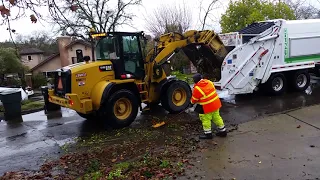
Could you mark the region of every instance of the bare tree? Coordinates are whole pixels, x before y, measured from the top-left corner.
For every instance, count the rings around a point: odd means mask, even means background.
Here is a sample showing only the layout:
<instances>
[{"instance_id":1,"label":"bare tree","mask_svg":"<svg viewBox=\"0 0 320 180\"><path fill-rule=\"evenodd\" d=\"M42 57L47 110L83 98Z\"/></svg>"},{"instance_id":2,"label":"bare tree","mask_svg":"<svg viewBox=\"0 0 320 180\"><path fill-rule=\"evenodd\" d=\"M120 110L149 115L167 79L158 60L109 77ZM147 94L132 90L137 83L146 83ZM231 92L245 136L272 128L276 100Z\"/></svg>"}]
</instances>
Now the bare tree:
<instances>
[{"instance_id":1,"label":"bare tree","mask_svg":"<svg viewBox=\"0 0 320 180\"><path fill-rule=\"evenodd\" d=\"M7 30L9 31L11 40L17 49L17 45L14 43L14 39L12 34L16 32L16 29L11 28L11 21L13 21L29 15L32 22L35 23L37 20L36 16L42 17L41 16L38 12L37 14L38 8L45 6L45 4L43 0L1 0L0 3L0 13L2 17L0 24L2 26L7 26ZM15 11L11 10L15 9Z\"/></svg>"},{"instance_id":2,"label":"bare tree","mask_svg":"<svg viewBox=\"0 0 320 180\"><path fill-rule=\"evenodd\" d=\"M213 22L218 22L218 18L216 17L216 13L217 12L213 11L221 7L222 3L218 0L209 0L211 1L205 0L200 0L200 4L199 8L200 10L199 15L200 29L203 30L204 30L207 25L208 27L208 21L212 23ZM208 3L210 4L207 4Z\"/></svg>"},{"instance_id":3,"label":"bare tree","mask_svg":"<svg viewBox=\"0 0 320 180\"><path fill-rule=\"evenodd\" d=\"M317 18L318 16L319 9L318 9L309 3L308 4L306 0L287 0L285 1L294 12L295 15L297 19L308 19Z\"/></svg>"},{"instance_id":4,"label":"bare tree","mask_svg":"<svg viewBox=\"0 0 320 180\"><path fill-rule=\"evenodd\" d=\"M33 35L26 35L28 36L22 35L20 34L16 36L15 41L20 48L37 48L43 51L44 51L44 55L47 56L51 55L54 53L58 52L58 47L57 42L53 36L49 35L49 33L45 31L35 31L31 34Z\"/></svg>"},{"instance_id":5,"label":"bare tree","mask_svg":"<svg viewBox=\"0 0 320 180\"><path fill-rule=\"evenodd\" d=\"M182 33L186 31L186 30L190 28L192 21L192 19L190 11L186 6L184 3L183 6L178 6L163 5L158 8L154 10L152 14L148 14L145 18L146 25L146 29L150 32L155 36L158 36L164 33L171 32L177 32Z\"/></svg>"},{"instance_id":6,"label":"bare tree","mask_svg":"<svg viewBox=\"0 0 320 180\"><path fill-rule=\"evenodd\" d=\"M41 20L49 22L59 27L59 31L65 33L63 34L84 38L86 37L86 33L90 28L94 28L97 31L108 31L113 30L122 25L129 25L134 15L130 13L130 9L132 6L141 4L141 0L0 0L0 12L3 18L1 25L7 25L7 29L10 33L11 40L14 42L12 35L16 30L11 28L10 22L21 18L29 16L32 23L36 23ZM49 17L46 16L39 13L40 8L48 8Z\"/></svg>"},{"instance_id":7,"label":"bare tree","mask_svg":"<svg viewBox=\"0 0 320 180\"><path fill-rule=\"evenodd\" d=\"M117 27L124 25L131 25L130 23L134 15L129 11L132 6L139 5L141 4L141 0L79 0L63 1L63 3L50 0L50 6L49 10L53 24L59 25L59 30L64 34L82 38L84 39L86 38L86 34L90 28L94 28L95 31L100 32L104 32L115 31Z\"/></svg>"}]
</instances>

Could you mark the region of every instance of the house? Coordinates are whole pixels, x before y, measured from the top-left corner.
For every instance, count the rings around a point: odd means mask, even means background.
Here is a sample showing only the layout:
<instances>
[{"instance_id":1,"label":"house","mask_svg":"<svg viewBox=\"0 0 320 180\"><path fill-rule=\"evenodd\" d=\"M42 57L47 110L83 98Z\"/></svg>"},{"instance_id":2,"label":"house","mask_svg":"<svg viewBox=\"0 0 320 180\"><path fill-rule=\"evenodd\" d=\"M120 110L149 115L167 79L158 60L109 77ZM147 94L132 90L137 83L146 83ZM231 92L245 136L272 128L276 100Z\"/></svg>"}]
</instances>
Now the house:
<instances>
[{"instance_id":1,"label":"house","mask_svg":"<svg viewBox=\"0 0 320 180\"><path fill-rule=\"evenodd\" d=\"M44 60L44 51L40 50L36 48L25 48L20 51L21 61L24 65L30 68L30 69L34 67Z\"/></svg>"},{"instance_id":2,"label":"house","mask_svg":"<svg viewBox=\"0 0 320 180\"><path fill-rule=\"evenodd\" d=\"M59 52L55 53L48 57L44 58L42 51L35 48L32 48L21 50L20 54L21 56L21 60L25 65L29 67L32 74L35 74L48 71L53 71L62 67L67 66L71 64L77 63L76 50L82 50L83 56L92 56L91 48L91 44L82 40L73 40L72 37L67 36L57 37L57 41Z\"/></svg>"}]
</instances>

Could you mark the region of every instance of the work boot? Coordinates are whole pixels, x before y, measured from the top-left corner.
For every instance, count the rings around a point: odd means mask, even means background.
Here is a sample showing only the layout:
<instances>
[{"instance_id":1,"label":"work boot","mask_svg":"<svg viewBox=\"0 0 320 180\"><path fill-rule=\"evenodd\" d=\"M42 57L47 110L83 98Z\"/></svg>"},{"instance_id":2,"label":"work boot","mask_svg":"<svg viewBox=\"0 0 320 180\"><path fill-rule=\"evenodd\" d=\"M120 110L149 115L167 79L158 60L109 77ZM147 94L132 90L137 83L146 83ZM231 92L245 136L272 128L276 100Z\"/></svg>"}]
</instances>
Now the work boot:
<instances>
[{"instance_id":1,"label":"work boot","mask_svg":"<svg viewBox=\"0 0 320 180\"><path fill-rule=\"evenodd\" d=\"M226 137L227 135L227 131L225 127L221 127L223 128L218 128L218 133L217 131L216 136L221 137Z\"/></svg>"},{"instance_id":2,"label":"work boot","mask_svg":"<svg viewBox=\"0 0 320 180\"><path fill-rule=\"evenodd\" d=\"M213 137L212 133L206 133L201 135L200 134L199 139L212 139Z\"/></svg>"},{"instance_id":3,"label":"work boot","mask_svg":"<svg viewBox=\"0 0 320 180\"><path fill-rule=\"evenodd\" d=\"M216 136L222 137L226 137L227 135L227 131L220 131L216 133Z\"/></svg>"}]
</instances>

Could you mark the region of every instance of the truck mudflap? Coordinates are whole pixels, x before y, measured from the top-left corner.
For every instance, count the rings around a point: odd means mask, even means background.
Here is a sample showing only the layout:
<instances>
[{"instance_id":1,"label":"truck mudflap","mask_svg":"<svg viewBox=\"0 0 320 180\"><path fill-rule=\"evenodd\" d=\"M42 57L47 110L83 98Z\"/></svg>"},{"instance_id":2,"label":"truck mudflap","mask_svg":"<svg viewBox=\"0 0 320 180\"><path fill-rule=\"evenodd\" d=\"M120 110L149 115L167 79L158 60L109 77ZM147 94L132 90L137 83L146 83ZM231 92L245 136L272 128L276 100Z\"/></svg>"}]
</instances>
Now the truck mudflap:
<instances>
[{"instance_id":1,"label":"truck mudflap","mask_svg":"<svg viewBox=\"0 0 320 180\"><path fill-rule=\"evenodd\" d=\"M54 95L54 90L48 90L49 98L49 102L60 105L60 106L72 109L78 112L85 114L87 114L93 111L92 104L92 100L88 99L82 99L81 101L77 94L66 94L64 98L57 96Z\"/></svg>"}]
</instances>

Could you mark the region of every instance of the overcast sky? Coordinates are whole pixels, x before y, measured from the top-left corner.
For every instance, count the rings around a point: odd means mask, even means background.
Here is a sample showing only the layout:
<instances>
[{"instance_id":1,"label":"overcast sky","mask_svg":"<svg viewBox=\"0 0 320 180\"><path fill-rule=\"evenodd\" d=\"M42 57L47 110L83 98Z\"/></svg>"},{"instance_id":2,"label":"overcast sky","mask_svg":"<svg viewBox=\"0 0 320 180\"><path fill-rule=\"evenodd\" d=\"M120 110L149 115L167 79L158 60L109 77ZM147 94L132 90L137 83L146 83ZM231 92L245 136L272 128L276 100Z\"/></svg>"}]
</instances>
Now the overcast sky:
<instances>
[{"instance_id":1,"label":"overcast sky","mask_svg":"<svg viewBox=\"0 0 320 180\"><path fill-rule=\"evenodd\" d=\"M148 33L145 28L144 17L151 13L156 8L160 6L169 6L173 4L179 5L184 3L191 11L193 20L192 27L193 29L197 29L199 26L199 19L198 21L199 13L199 0L142 0L142 6L133 8L132 11L136 16L133 20L134 28L130 27L125 27L121 28L121 31L144 31ZM16 30L18 32L15 34L29 35L37 31L45 30L44 31L52 32L52 27L48 24L42 21L38 22L35 24L30 21L29 17L28 17L15 21L11 23L11 28ZM217 6L215 10L215 16L216 22L210 22L215 31L219 31L220 29L218 21L220 18L222 13L224 13L227 7L229 0L221 0ZM3 40L9 39L9 34L7 30L7 26L0 26L0 41L5 41ZM306 0L315 5L320 5L319 0ZM42 15L45 15L47 11L47 7L39 10ZM204 2L209 2L209 0L204 0Z\"/></svg>"}]
</instances>

